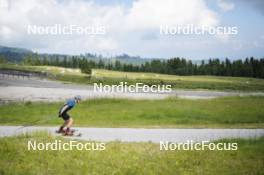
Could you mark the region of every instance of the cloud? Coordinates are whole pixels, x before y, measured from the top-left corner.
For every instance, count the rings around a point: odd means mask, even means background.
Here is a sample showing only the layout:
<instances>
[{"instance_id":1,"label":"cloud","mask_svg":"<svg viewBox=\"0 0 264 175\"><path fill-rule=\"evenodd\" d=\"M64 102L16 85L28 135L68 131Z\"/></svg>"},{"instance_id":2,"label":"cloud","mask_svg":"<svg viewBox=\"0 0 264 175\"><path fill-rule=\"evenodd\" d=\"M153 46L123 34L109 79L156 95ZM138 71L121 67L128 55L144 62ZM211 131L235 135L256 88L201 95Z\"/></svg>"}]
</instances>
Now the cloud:
<instances>
[{"instance_id":1,"label":"cloud","mask_svg":"<svg viewBox=\"0 0 264 175\"><path fill-rule=\"evenodd\" d=\"M158 27L163 24L164 25L177 25L194 24L199 25L197 24L210 25L215 25L217 20L215 13L207 8L205 2L202 0L192 0L188 1L180 0L169 0L165 1L159 0L140 0L134 2L132 7L128 15L129 26L132 28L134 27L139 28L154 28Z\"/></svg>"},{"instance_id":2,"label":"cloud","mask_svg":"<svg viewBox=\"0 0 264 175\"><path fill-rule=\"evenodd\" d=\"M234 3L231 2L227 0L218 0L217 3L217 4L222 10L226 12L234 9L235 6Z\"/></svg>"},{"instance_id":3,"label":"cloud","mask_svg":"<svg viewBox=\"0 0 264 175\"><path fill-rule=\"evenodd\" d=\"M158 36L160 25L184 25L188 24L214 26L220 23L216 13L208 8L204 0L189 0L188 2L184 0L139 0L135 1L128 7L116 4L112 5L106 5L98 4L92 1L80 0L58 1L60 0L21 0L17 1L5 0L0 1L4 3L0 8L0 44L5 45L25 47L44 52L54 52L76 54L87 52L109 53L113 54L118 53L128 52L136 55L141 54L145 55L152 51L150 47L154 48L153 52L161 45L156 41L160 36ZM27 30L27 25L55 25L53 24L70 25L72 24L80 26L96 26L101 25L106 27L106 34L93 36L74 35L70 36L38 35L28 35ZM149 46L140 46L143 39Z\"/></svg>"}]
</instances>

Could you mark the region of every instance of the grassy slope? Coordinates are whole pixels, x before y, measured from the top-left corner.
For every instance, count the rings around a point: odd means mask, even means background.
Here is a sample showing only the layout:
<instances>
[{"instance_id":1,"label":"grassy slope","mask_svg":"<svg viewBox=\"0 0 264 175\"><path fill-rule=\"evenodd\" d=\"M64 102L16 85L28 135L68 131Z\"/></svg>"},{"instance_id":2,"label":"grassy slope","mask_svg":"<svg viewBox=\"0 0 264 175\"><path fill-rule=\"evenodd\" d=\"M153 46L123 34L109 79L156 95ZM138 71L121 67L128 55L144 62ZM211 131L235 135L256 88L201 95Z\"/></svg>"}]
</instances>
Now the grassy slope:
<instances>
[{"instance_id":1,"label":"grassy slope","mask_svg":"<svg viewBox=\"0 0 264 175\"><path fill-rule=\"evenodd\" d=\"M264 79L233 77L207 76L181 76L161 74L149 73L140 73L124 72L112 71L106 70L94 69L91 76L82 73L77 69L68 69L50 66L38 66L4 65L0 65L0 69L2 67L23 70L41 71L49 73L49 78L51 79L70 82L86 84L99 83L101 82L105 84L119 84L120 81L125 81L130 84L134 84L140 82L151 85L154 84L171 84L173 88L198 89L226 90L254 91L264 91Z\"/></svg>"},{"instance_id":2,"label":"grassy slope","mask_svg":"<svg viewBox=\"0 0 264 175\"><path fill-rule=\"evenodd\" d=\"M264 97L227 97L225 98L221 98L209 100L191 100L177 99L155 100L139 100L101 99L86 101L83 102L70 112L70 115L74 117L75 125L82 126L113 127L204 127L251 128L264 128ZM15 103L0 106L0 124L8 124L12 125L17 124L29 124L32 122L40 120L37 124L42 125L49 125L60 124L61 120L57 118L57 112L62 103ZM51 120L44 121L49 118Z\"/></svg>"},{"instance_id":3,"label":"grassy slope","mask_svg":"<svg viewBox=\"0 0 264 175\"><path fill-rule=\"evenodd\" d=\"M142 174L146 175L161 174L238 174L263 174L264 164L264 138L253 140L226 140L221 142L238 142L238 151L232 151L159 151L159 144L145 143L127 143L113 142L106 144L106 151L27 151L27 141L30 139L39 142L52 142L56 139L43 133L39 133L32 136L27 135L7 138L0 138L0 174L13 174L17 175L22 174L37 174L41 175L48 174L98 174L102 175L115 174ZM62 138L55 138L62 140Z\"/></svg>"},{"instance_id":4,"label":"grassy slope","mask_svg":"<svg viewBox=\"0 0 264 175\"><path fill-rule=\"evenodd\" d=\"M110 84L109 79L116 83L120 81L126 81L132 84L140 82L151 85L154 84L170 84L173 88L196 89L200 89L223 90L229 90L252 91L264 91L264 80L260 79L250 78L234 77L212 76L183 76L171 75L151 73L142 73L124 72L114 71L95 69L92 74L92 78L93 77L106 82L106 84Z\"/></svg>"}]
</instances>

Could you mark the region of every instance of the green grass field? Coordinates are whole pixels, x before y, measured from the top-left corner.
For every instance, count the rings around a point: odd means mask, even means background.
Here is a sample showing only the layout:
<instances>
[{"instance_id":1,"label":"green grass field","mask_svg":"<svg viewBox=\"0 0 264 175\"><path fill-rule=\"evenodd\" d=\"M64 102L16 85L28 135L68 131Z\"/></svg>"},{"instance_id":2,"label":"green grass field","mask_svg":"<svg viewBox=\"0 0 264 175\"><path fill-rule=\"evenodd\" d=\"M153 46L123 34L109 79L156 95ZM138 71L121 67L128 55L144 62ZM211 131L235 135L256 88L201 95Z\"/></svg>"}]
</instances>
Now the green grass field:
<instances>
[{"instance_id":1,"label":"green grass field","mask_svg":"<svg viewBox=\"0 0 264 175\"><path fill-rule=\"evenodd\" d=\"M224 98L220 98L208 100L190 100L173 98L162 100L137 100L115 99L99 99L84 101L73 109L70 113L74 120L75 126L117 127L126 127L169 128L167 127L176 128L186 127L189 128L264 128L264 97L226 97ZM30 125L34 121L38 125L58 125L63 121L57 117L58 110L63 103L35 103L28 102L24 103L14 103L2 105L0 107L0 125Z\"/></svg>"},{"instance_id":2,"label":"green grass field","mask_svg":"<svg viewBox=\"0 0 264 175\"><path fill-rule=\"evenodd\" d=\"M80 151L76 150L68 151L57 151L51 150L39 151L27 150L27 144L28 140L34 140L45 143L61 139L63 143L67 141L62 138L55 138L44 133L34 133L36 134L12 137L0 138L0 174L14 175L35 174L41 175L72 174L80 174L107 175L111 174L124 175L130 175L142 174L146 175L161 174L202 174L206 175L217 174L245 174L256 175L263 174L264 164L264 138L248 140L234 139L236 140L223 140L218 142L225 143L230 143L234 142L238 143L238 150L234 151L212 151L208 150L200 151L159 151L159 144L147 143L129 143L111 142L107 143L105 151Z\"/></svg>"},{"instance_id":3,"label":"green grass field","mask_svg":"<svg viewBox=\"0 0 264 175\"><path fill-rule=\"evenodd\" d=\"M233 77L207 76L183 76L171 75L151 73L142 73L124 72L112 71L106 70L94 69L92 73L92 77L106 82L106 84L111 84L110 79L116 84L121 81L125 81L131 84L136 84L134 83L141 82L149 85L158 84L170 84L173 88L192 89L199 89L222 90L228 90L251 91L264 91L264 80L260 79L249 78Z\"/></svg>"},{"instance_id":4,"label":"green grass field","mask_svg":"<svg viewBox=\"0 0 264 175\"><path fill-rule=\"evenodd\" d=\"M43 72L47 72L50 79L68 82L86 84L100 83L107 84L119 84L119 81L128 82L128 84L143 83L148 85L161 84L170 84L175 89L179 88L182 89L201 89L218 90L251 91L264 91L264 79L233 77L207 76L182 76L161 74L151 73L141 73L123 72L104 70L97 69L93 69L91 76L86 74L81 73L79 69L73 69L65 68L50 66L31 66L13 65L1 64L0 68L8 68L20 70L26 70Z\"/></svg>"}]
</instances>

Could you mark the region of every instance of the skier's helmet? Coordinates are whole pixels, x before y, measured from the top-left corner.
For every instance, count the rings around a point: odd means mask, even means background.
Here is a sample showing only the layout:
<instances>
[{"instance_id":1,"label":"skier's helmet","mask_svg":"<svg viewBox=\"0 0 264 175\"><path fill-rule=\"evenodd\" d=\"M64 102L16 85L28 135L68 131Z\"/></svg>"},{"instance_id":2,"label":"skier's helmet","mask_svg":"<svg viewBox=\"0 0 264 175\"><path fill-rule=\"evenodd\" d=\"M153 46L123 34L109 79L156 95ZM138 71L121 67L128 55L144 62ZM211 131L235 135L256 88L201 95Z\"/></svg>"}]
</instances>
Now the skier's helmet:
<instances>
[{"instance_id":1,"label":"skier's helmet","mask_svg":"<svg viewBox=\"0 0 264 175\"><path fill-rule=\"evenodd\" d=\"M82 100L80 95L77 95L73 98L76 100L81 101Z\"/></svg>"}]
</instances>

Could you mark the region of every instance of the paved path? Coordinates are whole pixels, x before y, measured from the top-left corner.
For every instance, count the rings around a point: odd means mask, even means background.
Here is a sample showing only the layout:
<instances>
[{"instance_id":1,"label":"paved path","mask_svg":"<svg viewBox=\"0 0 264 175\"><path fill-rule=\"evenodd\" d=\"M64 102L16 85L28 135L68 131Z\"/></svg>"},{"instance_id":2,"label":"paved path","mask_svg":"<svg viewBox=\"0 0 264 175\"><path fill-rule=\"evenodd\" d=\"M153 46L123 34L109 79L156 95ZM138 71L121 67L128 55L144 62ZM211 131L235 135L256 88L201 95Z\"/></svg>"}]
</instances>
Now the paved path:
<instances>
[{"instance_id":1,"label":"paved path","mask_svg":"<svg viewBox=\"0 0 264 175\"><path fill-rule=\"evenodd\" d=\"M99 98L119 98L142 99L163 99L172 96L176 96L181 98L196 99L207 99L225 96L235 96L258 95L264 95L264 93L260 92L259 93L255 92L250 93L236 92L207 91L187 90L174 90L169 93L145 93L141 92L137 93L128 93L111 92L113 93L105 92L94 92L92 86L79 85L69 84L65 84L58 82L46 80L34 79L8 78L9 77L3 78L0 77L0 100L3 101L61 101L74 96L77 94L81 95L84 99Z\"/></svg>"},{"instance_id":2,"label":"paved path","mask_svg":"<svg viewBox=\"0 0 264 175\"><path fill-rule=\"evenodd\" d=\"M88 128L80 127L75 129L82 133L82 137L75 137L75 139L89 140L104 141L112 141L135 142L146 142L150 141L155 143L159 143L160 141L179 142L186 142L187 140L200 141L209 141L216 140L224 138L252 138L264 136L264 129L149 129L115 128ZM52 127L27 127L21 128L21 126L0 126L0 137L16 135L24 133L37 131L42 130L48 131L50 133L55 135L55 130L58 128Z\"/></svg>"}]
</instances>

